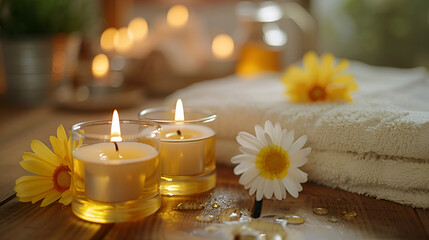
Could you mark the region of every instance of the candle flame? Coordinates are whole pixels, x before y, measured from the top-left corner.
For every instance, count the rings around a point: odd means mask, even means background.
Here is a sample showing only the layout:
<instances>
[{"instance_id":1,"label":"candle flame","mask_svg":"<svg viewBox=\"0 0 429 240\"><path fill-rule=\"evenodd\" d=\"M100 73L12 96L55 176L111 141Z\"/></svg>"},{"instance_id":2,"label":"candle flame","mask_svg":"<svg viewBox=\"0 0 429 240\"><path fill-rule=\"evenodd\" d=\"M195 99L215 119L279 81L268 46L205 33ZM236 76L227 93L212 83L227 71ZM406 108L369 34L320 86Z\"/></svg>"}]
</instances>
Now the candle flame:
<instances>
[{"instance_id":1,"label":"candle flame","mask_svg":"<svg viewBox=\"0 0 429 240\"><path fill-rule=\"evenodd\" d=\"M114 142L118 142L122 141L120 126L119 117L117 110L115 109L113 113L112 119L111 134L111 141Z\"/></svg>"},{"instance_id":2,"label":"candle flame","mask_svg":"<svg viewBox=\"0 0 429 240\"><path fill-rule=\"evenodd\" d=\"M183 5L177 4L179 5L175 5L170 8L167 14L167 24L174 28L179 28L183 27L187 24L189 17L189 13L187 8Z\"/></svg>"},{"instance_id":3,"label":"candle flame","mask_svg":"<svg viewBox=\"0 0 429 240\"><path fill-rule=\"evenodd\" d=\"M176 106L175 117L175 121L184 121L184 112L182 100L179 98L177 101Z\"/></svg>"}]
</instances>

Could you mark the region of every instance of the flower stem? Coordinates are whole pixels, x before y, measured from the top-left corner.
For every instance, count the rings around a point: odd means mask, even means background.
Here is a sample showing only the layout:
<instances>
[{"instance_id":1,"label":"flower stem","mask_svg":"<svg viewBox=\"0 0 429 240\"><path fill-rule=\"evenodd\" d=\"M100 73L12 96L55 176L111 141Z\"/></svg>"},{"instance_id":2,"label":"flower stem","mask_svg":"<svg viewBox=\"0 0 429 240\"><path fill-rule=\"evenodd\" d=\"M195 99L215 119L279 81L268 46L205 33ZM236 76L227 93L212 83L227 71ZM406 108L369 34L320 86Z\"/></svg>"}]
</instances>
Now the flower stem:
<instances>
[{"instance_id":1,"label":"flower stem","mask_svg":"<svg viewBox=\"0 0 429 240\"><path fill-rule=\"evenodd\" d=\"M252 212L252 217L255 218L259 218L261 214L262 208L263 199L262 199L258 201L256 200L255 200Z\"/></svg>"}]
</instances>

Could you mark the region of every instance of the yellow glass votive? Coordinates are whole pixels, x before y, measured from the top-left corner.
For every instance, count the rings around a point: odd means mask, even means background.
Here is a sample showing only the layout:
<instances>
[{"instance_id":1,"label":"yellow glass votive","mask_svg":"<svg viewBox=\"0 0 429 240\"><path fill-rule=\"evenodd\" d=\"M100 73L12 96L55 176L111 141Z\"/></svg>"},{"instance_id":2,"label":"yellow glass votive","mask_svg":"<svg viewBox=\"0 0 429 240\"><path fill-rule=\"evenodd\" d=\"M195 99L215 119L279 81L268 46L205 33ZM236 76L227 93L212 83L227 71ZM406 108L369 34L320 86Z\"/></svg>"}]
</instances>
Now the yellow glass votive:
<instances>
[{"instance_id":1,"label":"yellow glass votive","mask_svg":"<svg viewBox=\"0 0 429 240\"><path fill-rule=\"evenodd\" d=\"M161 180L160 192L164 195L187 195L201 193L213 189L216 184L216 166L215 153L216 137L215 132L206 124L215 120L216 115L208 111L192 109L185 109L184 114L184 120L180 121L175 121L175 109L161 108L152 108L144 110L139 113L139 119L154 121L162 126L160 142Z\"/></svg>"},{"instance_id":2,"label":"yellow glass votive","mask_svg":"<svg viewBox=\"0 0 429 240\"><path fill-rule=\"evenodd\" d=\"M83 219L90 221L102 223L119 222L135 220L149 215L155 212L160 208L161 202L159 191L160 176L159 165L159 150L160 126L151 122L135 120L119 120L120 135L112 136L111 121L93 121L76 124L72 128L72 145L73 149L72 176L72 210L74 214Z\"/></svg>"}]
</instances>

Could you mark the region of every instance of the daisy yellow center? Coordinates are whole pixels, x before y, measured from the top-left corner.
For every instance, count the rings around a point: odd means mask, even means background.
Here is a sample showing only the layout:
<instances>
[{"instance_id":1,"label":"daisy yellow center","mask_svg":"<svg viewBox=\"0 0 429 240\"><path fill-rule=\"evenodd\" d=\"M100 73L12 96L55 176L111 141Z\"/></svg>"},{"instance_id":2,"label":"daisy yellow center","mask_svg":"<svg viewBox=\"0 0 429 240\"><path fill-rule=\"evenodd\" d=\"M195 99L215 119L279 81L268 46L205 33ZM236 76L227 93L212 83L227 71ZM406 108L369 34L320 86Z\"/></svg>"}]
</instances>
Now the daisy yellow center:
<instances>
[{"instance_id":1,"label":"daisy yellow center","mask_svg":"<svg viewBox=\"0 0 429 240\"><path fill-rule=\"evenodd\" d=\"M322 86L315 85L310 89L308 93L311 100L312 101L317 101L324 100L326 96L326 92L325 88L321 87Z\"/></svg>"},{"instance_id":2,"label":"daisy yellow center","mask_svg":"<svg viewBox=\"0 0 429 240\"><path fill-rule=\"evenodd\" d=\"M273 180L274 179L282 179L288 175L288 169L290 165L289 156L287 152L277 145L272 146L266 146L260 150L257 156L256 161L256 167L260 170L259 175L264 178Z\"/></svg>"},{"instance_id":3,"label":"daisy yellow center","mask_svg":"<svg viewBox=\"0 0 429 240\"><path fill-rule=\"evenodd\" d=\"M70 187L71 181L70 168L66 165L61 165L56 168L52 177L53 177L54 187L57 191L62 192L63 192L69 189Z\"/></svg>"}]
</instances>

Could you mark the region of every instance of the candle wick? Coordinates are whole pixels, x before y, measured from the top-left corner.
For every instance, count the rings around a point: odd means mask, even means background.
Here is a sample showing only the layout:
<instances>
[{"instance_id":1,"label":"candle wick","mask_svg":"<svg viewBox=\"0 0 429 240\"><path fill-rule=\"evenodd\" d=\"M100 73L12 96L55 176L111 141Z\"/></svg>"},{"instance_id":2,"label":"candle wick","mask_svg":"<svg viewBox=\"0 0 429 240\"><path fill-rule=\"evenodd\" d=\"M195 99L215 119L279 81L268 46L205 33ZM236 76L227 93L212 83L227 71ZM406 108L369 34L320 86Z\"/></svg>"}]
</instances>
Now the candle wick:
<instances>
[{"instance_id":1,"label":"candle wick","mask_svg":"<svg viewBox=\"0 0 429 240\"><path fill-rule=\"evenodd\" d=\"M177 133L180 137L182 135L180 130L177 130Z\"/></svg>"},{"instance_id":2,"label":"candle wick","mask_svg":"<svg viewBox=\"0 0 429 240\"><path fill-rule=\"evenodd\" d=\"M113 142L115 145L115 149L118 153L119 150L117 142Z\"/></svg>"}]
</instances>

